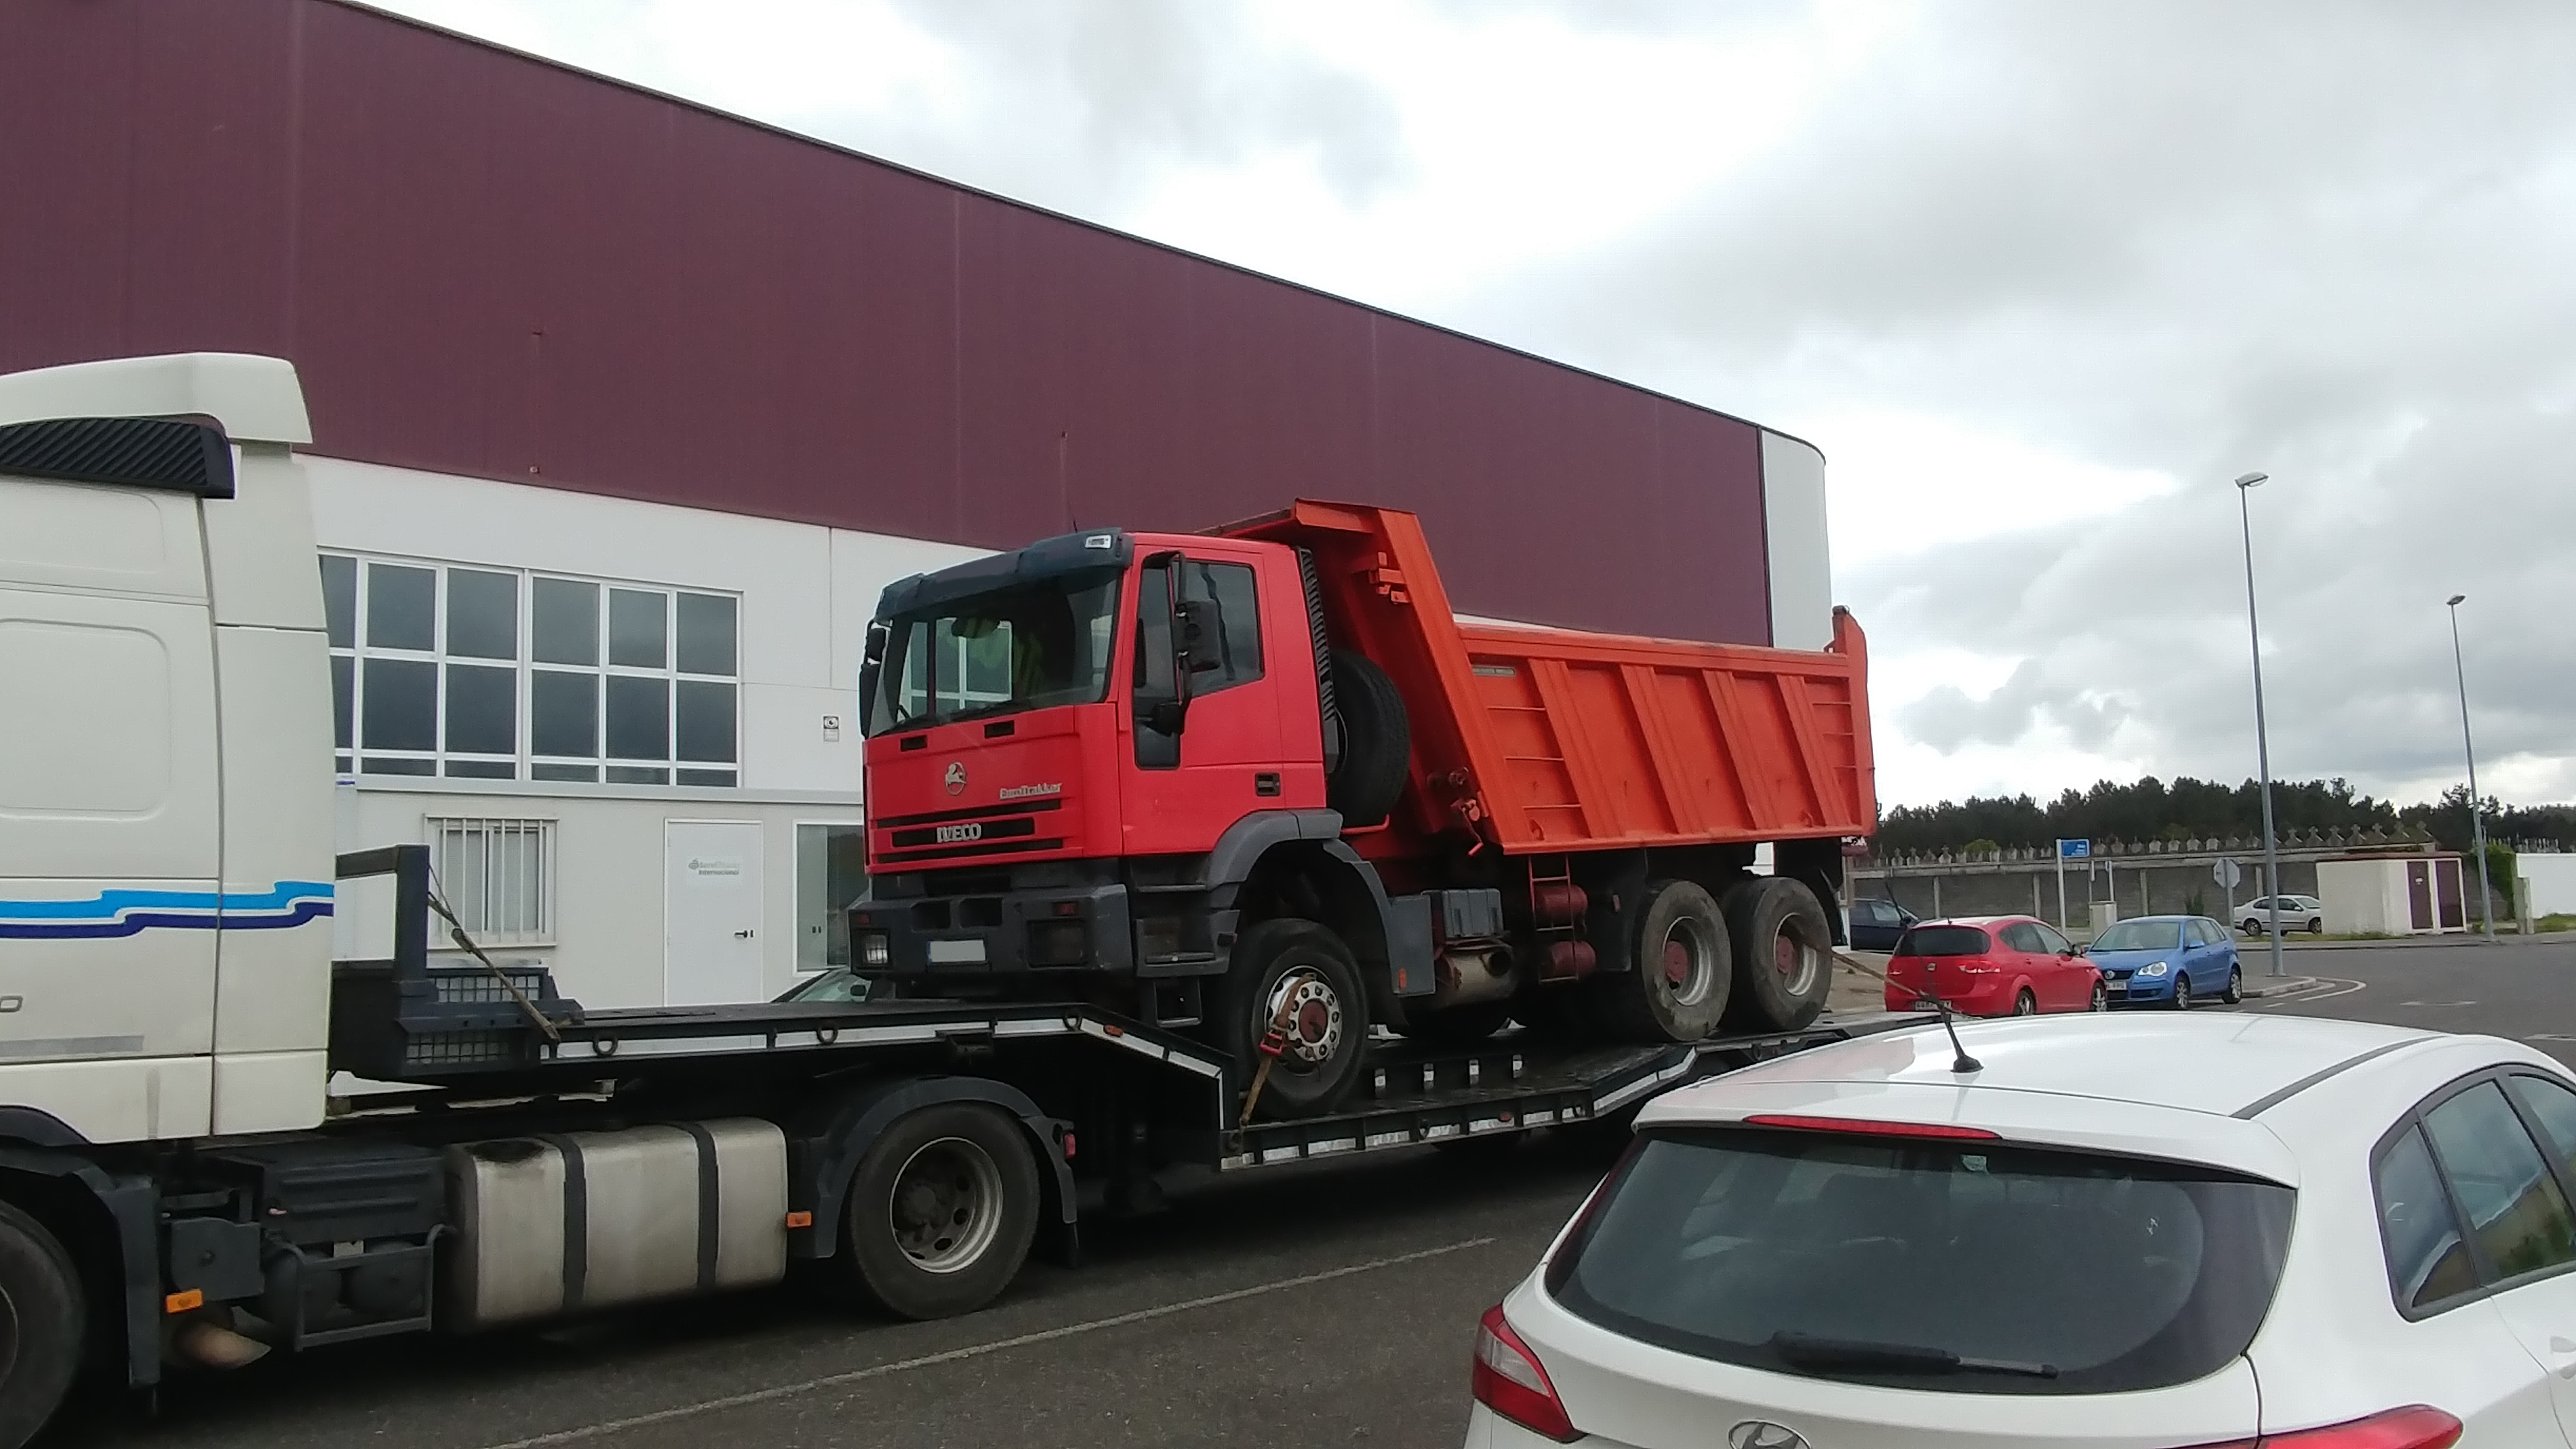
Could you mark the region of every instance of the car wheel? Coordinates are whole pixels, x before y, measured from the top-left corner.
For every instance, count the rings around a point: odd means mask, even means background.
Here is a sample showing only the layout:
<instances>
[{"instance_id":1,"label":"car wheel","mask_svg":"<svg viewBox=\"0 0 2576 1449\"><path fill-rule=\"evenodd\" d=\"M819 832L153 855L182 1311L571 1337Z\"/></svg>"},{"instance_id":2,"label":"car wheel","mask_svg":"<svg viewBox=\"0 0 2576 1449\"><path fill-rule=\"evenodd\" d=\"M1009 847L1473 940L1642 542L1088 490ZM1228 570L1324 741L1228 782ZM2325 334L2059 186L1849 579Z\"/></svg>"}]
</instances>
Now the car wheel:
<instances>
[{"instance_id":1,"label":"car wheel","mask_svg":"<svg viewBox=\"0 0 2576 1449\"><path fill-rule=\"evenodd\" d=\"M2108 997L2106 984L2097 979L2091 989L2088 1010L2092 1012L2106 1012L2108 1008Z\"/></svg>"},{"instance_id":2,"label":"car wheel","mask_svg":"<svg viewBox=\"0 0 2576 1449\"><path fill-rule=\"evenodd\" d=\"M2306 929L2311 934L2322 934L2322 918L2312 918L2308 921Z\"/></svg>"},{"instance_id":3,"label":"car wheel","mask_svg":"<svg viewBox=\"0 0 2576 1449\"><path fill-rule=\"evenodd\" d=\"M2262 924L2259 918L2249 917L2242 923L2240 928L2243 934L2250 936L2261 934Z\"/></svg>"},{"instance_id":4,"label":"car wheel","mask_svg":"<svg viewBox=\"0 0 2576 1449\"><path fill-rule=\"evenodd\" d=\"M2241 965L2231 964L2227 985L2221 999L2226 1004L2232 1005L2241 1003L2243 998Z\"/></svg>"},{"instance_id":5,"label":"car wheel","mask_svg":"<svg viewBox=\"0 0 2576 1449\"><path fill-rule=\"evenodd\" d=\"M2176 971L2172 991L2172 1007L2176 1010L2188 1010L2191 1005L2191 988L2187 974Z\"/></svg>"},{"instance_id":6,"label":"car wheel","mask_svg":"<svg viewBox=\"0 0 2576 1449\"><path fill-rule=\"evenodd\" d=\"M2035 1015L2038 1010L2038 1003L2033 992L2026 988L2018 993L2013 1003L2012 1014L2016 1016Z\"/></svg>"}]
</instances>

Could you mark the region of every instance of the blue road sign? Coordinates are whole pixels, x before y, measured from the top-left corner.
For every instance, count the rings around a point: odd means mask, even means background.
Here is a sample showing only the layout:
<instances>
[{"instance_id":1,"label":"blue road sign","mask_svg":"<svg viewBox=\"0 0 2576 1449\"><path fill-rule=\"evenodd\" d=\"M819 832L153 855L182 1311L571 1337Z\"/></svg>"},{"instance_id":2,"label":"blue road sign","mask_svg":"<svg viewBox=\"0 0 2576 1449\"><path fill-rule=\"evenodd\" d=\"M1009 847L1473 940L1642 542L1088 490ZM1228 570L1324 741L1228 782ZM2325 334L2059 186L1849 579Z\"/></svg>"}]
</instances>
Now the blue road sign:
<instances>
[{"instance_id":1,"label":"blue road sign","mask_svg":"<svg viewBox=\"0 0 2576 1449\"><path fill-rule=\"evenodd\" d=\"M2059 859L2063 860L2076 859L2090 859L2090 839L2059 839L2057 843Z\"/></svg>"}]
</instances>

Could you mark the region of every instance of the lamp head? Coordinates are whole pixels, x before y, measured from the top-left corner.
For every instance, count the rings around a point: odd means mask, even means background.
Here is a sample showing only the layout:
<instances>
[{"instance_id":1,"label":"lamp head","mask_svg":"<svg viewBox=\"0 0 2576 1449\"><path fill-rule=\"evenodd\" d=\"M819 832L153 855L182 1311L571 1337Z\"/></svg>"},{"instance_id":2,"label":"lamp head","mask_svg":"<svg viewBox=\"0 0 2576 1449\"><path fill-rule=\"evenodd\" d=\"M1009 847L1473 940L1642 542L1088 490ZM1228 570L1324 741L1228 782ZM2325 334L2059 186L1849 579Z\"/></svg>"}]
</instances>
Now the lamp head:
<instances>
[{"instance_id":1,"label":"lamp head","mask_svg":"<svg viewBox=\"0 0 2576 1449\"><path fill-rule=\"evenodd\" d=\"M2268 474L2259 471L2246 473L2238 476L2233 482L2241 489L2257 486L2268 480Z\"/></svg>"},{"instance_id":2,"label":"lamp head","mask_svg":"<svg viewBox=\"0 0 2576 1449\"><path fill-rule=\"evenodd\" d=\"M2456 594L2446 599L2446 606L2455 607L2464 601L2466 594Z\"/></svg>"}]
</instances>

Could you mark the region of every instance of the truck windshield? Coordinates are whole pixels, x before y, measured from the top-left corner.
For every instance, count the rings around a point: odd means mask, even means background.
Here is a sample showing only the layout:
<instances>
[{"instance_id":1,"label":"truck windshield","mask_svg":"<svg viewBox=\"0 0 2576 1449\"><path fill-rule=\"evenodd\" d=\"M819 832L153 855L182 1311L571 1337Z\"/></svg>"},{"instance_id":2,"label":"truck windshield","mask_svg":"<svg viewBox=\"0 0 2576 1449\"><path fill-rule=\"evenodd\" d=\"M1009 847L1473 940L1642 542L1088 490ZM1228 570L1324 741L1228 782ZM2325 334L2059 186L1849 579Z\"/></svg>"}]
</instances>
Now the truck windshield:
<instances>
[{"instance_id":1,"label":"truck windshield","mask_svg":"<svg viewBox=\"0 0 2576 1449\"><path fill-rule=\"evenodd\" d=\"M1105 697L1119 593L1117 572L1092 570L1008 586L892 619L869 710L868 734L875 735L962 718L1097 701Z\"/></svg>"}]
</instances>

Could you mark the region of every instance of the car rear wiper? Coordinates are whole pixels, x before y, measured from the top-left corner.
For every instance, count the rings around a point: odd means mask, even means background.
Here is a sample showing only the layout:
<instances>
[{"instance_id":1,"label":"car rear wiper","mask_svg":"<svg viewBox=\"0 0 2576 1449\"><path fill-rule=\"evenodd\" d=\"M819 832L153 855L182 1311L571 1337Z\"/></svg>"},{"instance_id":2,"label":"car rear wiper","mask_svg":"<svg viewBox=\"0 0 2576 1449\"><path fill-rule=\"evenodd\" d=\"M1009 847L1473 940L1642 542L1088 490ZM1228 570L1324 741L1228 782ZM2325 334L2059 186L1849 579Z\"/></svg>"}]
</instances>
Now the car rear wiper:
<instances>
[{"instance_id":1,"label":"car rear wiper","mask_svg":"<svg viewBox=\"0 0 2576 1449\"><path fill-rule=\"evenodd\" d=\"M2055 1365L1974 1357L1939 1348L1897 1343L1822 1337L1783 1330L1773 1335L1768 1344L1784 1361L1798 1367L1876 1372L1933 1374L1971 1372L1996 1373L2054 1379L2060 1373Z\"/></svg>"}]
</instances>

